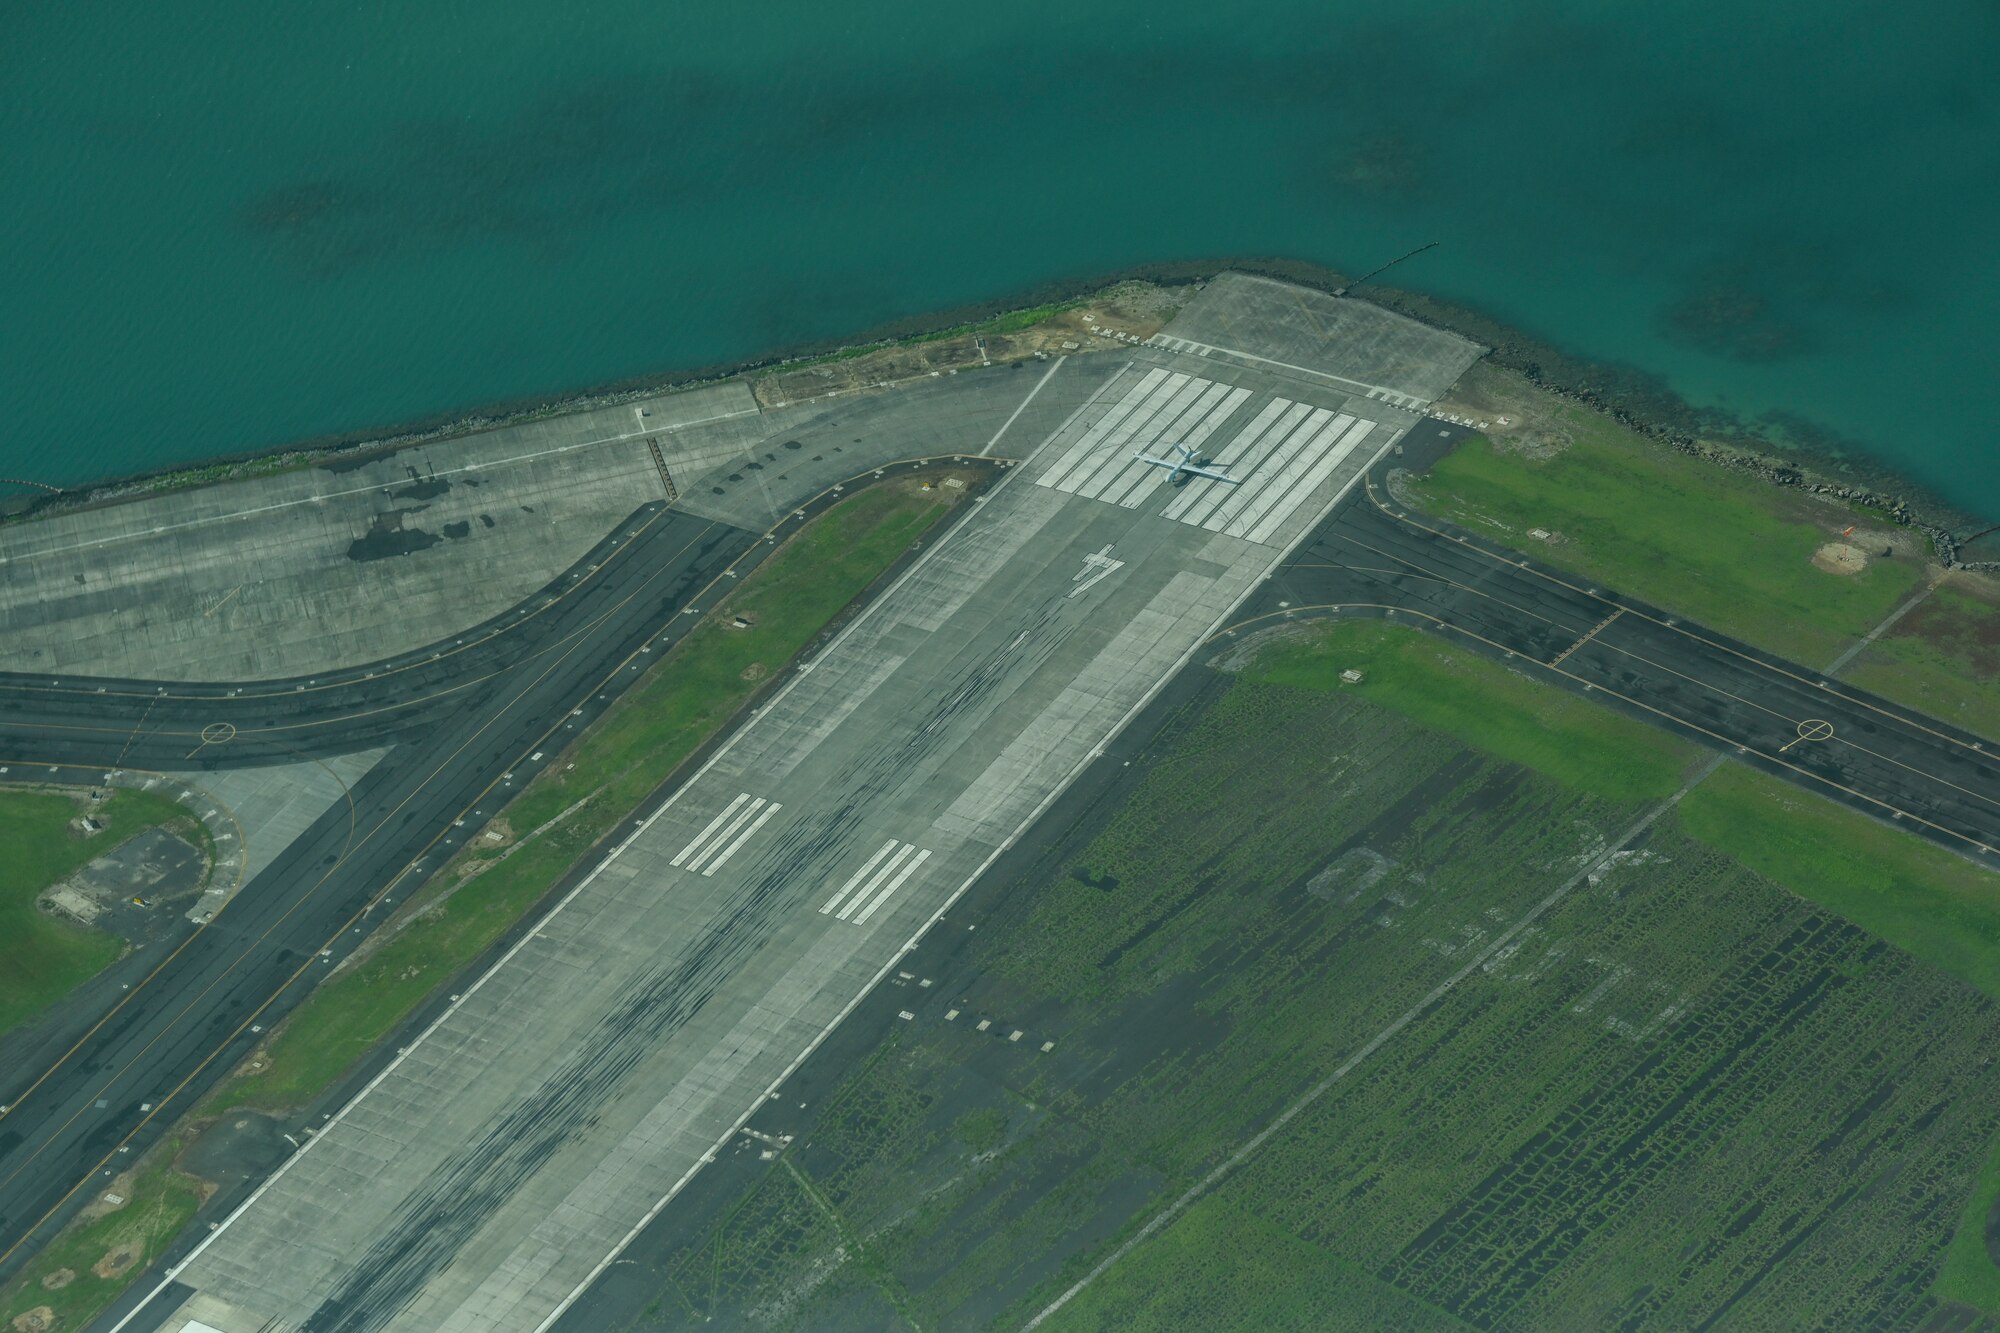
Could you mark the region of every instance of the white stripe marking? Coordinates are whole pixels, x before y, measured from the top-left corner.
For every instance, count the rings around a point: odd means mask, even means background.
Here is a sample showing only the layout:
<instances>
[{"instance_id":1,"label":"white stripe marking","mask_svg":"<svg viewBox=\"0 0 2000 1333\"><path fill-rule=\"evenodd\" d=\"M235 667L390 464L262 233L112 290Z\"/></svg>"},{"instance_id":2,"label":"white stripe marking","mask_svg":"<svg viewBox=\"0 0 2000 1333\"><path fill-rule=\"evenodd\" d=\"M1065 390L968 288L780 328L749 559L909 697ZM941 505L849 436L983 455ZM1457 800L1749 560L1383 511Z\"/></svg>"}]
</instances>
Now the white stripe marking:
<instances>
[{"instance_id":1,"label":"white stripe marking","mask_svg":"<svg viewBox=\"0 0 2000 1333\"><path fill-rule=\"evenodd\" d=\"M670 864L677 867L682 865L716 830L729 817L750 798L749 793L741 793L720 813L688 844L672 860Z\"/></svg>"},{"instance_id":2,"label":"white stripe marking","mask_svg":"<svg viewBox=\"0 0 2000 1333\"><path fill-rule=\"evenodd\" d=\"M856 925L865 925L868 920L932 854L929 850L921 850L903 868L853 920Z\"/></svg>"},{"instance_id":3,"label":"white stripe marking","mask_svg":"<svg viewBox=\"0 0 2000 1333\"><path fill-rule=\"evenodd\" d=\"M1267 445L1275 445L1287 437L1298 421L1313 410L1309 406L1275 398L1227 445L1217 459L1218 465L1226 465L1239 480L1238 487L1207 486L1196 489L1191 483L1177 495L1164 512L1167 517L1198 525L1212 512L1245 486L1256 484L1256 468L1262 462Z\"/></svg>"},{"instance_id":4,"label":"white stripe marking","mask_svg":"<svg viewBox=\"0 0 2000 1333\"><path fill-rule=\"evenodd\" d=\"M1106 436L1106 446L1090 460L1091 465L1087 475L1062 488L1086 498L1100 498L1104 488L1127 466L1135 466L1127 450L1141 436L1151 437L1170 427L1204 391L1209 382L1180 376L1181 382L1172 394L1156 401L1152 411L1133 414L1116 430Z\"/></svg>"},{"instance_id":5,"label":"white stripe marking","mask_svg":"<svg viewBox=\"0 0 2000 1333\"><path fill-rule=\"evenodd\" d=\"M782 808L779 803L773 802L765 807L740 835L717 857L706 865L701 872L704 876L712 876L728 861L743 844L777 812Z\"/></svg>"},{"instance_id":6,"label":"white stripe marking","mask_svg":"<svg viewBox=\"0 0 2000 1333\"><path fill-rule=\"evenodd\" d=\"M1197 457L1208 438L1236 409L1249 395L1248 391L1216 383L1184 420L1183 427L1170 437L1163 437L1146 451L1159 457L1169 449L1184 446L1194 451ZM1143 464L1127 464L1140 473L1116 500L1122 507L1137 508L1166 476L1164 470ZM1100 498L1113 499L1108 491Z\"/></svg>"},{"instance_id":7,"label":"white stripe marking","mask_svg":"<svg viewBox=\"0 0 2000 1333\"><path fill-rule=\"evenodd\" d=\"M821 914L829 913L867 876L872 872L883 858L900 845L899 840L891 839L852 876L819 910Z\"/></svg>"},{"instance_id":8,"label":"white stripe marking","mask_svg":"<svg viewBox=\"0 0 2000 1333\"><path fill-rule=\"evenodd\" d=\"M835 914L837 919L845 921L881 882L893 873L916 850L912 844L901 844L895 855Z\"/></svg>"},{"instance_id":9,"label":"white stripe marking","mask_svg":"<svg viewBox=\"0 0 2000 1333\"><path fill-rule=\"evenodd\" d=\"M1152 368L1105 414L1092 424L1038 480L1041 484L1062 489L1077 466L1090 455L1098 441L1159 392L1171 392L1178 377L1159 368Z\"/></svg>"},{"instance_id":10,"label":"white stripe marking","mask_svg":"<svg viewBox=\"0 0 2000 1333\"><path fill-rule=\"evenodd\" d=\"M1273 455L1262 485L1226 516L1219 516L1223 531L1233 536L1241 536L1256 525L1273 506L1294 492L1294 488L1326 460L1341 432L1355 423L1352 416L1328 414L1315 422L1310 435L1303 431L1289 441L1283 457Z\"/></svg>"},{"instance_id":11,"label":"white stripe marking","mask_svg":"<svg viewBox=\"0 0 2000 1333\"><path fill-rule=\"evenodd\" d=\"M723 827L721 831L693 856L685 867L691 871L699 871L705 861L732 837L751 819L764 804L763 798L753 798L750 803L741 810Z\"/></svg>"},{"instance_id":12,"label":"white stripe marking","mask_svg":"<svg viewBox=\"0 0 2000 1333\"><path fill-rule=\"evenodd\" d=\"M1306 484L1296 489L1283 506L1276 506L1250 530L1248 540L1260 544L1265 543L1319 485L1356 450L1374 428L1375 422L1357 421L1347 432L1323 464L1315 469Z\"/></svg>"},{"instance_id":13,"label":"white stripe marking","mask_svg":"<svg viewBox=\"0 0 2000 1333\"><path fill-rule=\"evenodd\" d=\"M1293 456L1308 446L1334 414L1327 409L1307 407L1304 413L1295 416L1290 413L1248 453L1242 464L1244 484L1232 490L1218 494L1204 506L1199 502L1180 518L1184 521L1215 531L1236 516L1271 484L1275 476Z\"/></svg>"}]
</instances>

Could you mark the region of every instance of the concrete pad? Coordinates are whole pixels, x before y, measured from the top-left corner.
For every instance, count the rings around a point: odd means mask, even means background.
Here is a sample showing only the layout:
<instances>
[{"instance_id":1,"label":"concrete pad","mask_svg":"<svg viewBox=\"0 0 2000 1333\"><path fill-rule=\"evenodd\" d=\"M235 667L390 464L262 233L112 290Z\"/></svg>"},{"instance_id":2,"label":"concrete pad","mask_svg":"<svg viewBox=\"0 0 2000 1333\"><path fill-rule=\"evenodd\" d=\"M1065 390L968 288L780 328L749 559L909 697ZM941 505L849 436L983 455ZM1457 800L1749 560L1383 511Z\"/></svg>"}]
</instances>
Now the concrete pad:
<instances>
[{"instance_id":1,"label":"concrete pad","mask_svg":"<svg viewBox=\"0 0 2000 1333\"><path fill-rule=\"evenodd\" d=\"M194 798L184 803L203 816L216 843L217 861L208 889L186 915L197 924L205 922L331 806L347 797L356 783L388 752L384 748L290 765L163 775L165 780L181 784Z\"/></svg>"},{"instance_id":2,"label":"concrete pad","mask_svg":"<svg viewBox=\"0 0 2000 1333\"><path fill-rule=\"evenodd\" d=\"M1343 298L1254 275L1225 272L1210 282L1153 341L1157 345L1184 352L1257 366L1276 376L1330 384L1391 405L1420 411L1440 397L1486 348L1355 298Z\"/></svg>"},{"instance_id":3,"label":"concrete pad","mask_svg":"<svg viewBox=\"0 0 2000 1333\"><path fill-rule=\"evenodd\" d=\"M639 504L664 497L670 475L702 471L755 438L756 407L746 384L729 384L412 447L366 463L339 463L20 523L0 529L0 670L179 680L256 680L352 665L416 648L510 607L572 563Z\"/></svg>"}]
</instances>

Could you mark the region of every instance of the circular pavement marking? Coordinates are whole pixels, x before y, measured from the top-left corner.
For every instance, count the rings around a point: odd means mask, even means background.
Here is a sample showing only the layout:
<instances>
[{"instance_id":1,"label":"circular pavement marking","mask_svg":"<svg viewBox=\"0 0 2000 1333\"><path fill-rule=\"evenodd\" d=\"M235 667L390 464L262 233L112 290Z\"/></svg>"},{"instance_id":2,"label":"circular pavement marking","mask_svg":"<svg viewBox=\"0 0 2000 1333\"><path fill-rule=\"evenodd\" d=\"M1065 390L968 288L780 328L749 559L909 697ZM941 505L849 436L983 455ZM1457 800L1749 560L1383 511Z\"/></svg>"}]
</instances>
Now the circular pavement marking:
<instances>
[{"instance_id":1,"label":"circular pavement marking","mask_svg":"<svg viewBox=\"0 0 2000 1333\"><path fill-rule=\"evenodd\" d=\"M231 740L238 732L234 724L227 722L213 722L203 727L200 736L204 744L220 744Z\"/></svg>"},{"instance_id":2,"label":"circular pavement marking","mask_svg":"<svg viewBox=\"0 0 2000 1333\"><path fill-rule=\"evenodd\" d=\"M1835 734L1835 728L1829 720L1816 718L1810 718L1799 721L1796 726L1796 737L1781 748L1780 753L1787 751L1802 742L1809 741L1816 742L1828 740Z\"/></svg>"}]
</instances>

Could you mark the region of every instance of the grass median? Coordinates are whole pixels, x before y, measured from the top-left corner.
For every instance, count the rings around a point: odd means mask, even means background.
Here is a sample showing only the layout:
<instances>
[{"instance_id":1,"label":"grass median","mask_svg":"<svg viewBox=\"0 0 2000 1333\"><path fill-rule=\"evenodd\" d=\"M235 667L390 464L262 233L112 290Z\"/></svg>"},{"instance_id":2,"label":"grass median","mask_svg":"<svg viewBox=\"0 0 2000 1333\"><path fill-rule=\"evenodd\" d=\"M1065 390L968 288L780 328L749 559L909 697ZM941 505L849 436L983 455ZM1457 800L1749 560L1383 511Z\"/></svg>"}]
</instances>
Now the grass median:
<instances>
[{"instance_id":1,"label":"grass median","mask_svg":"<svg viewBox=\"0 0 2000 1333\"><path fill-rule=\"evenodd\" d=\"M132 1173L115 1178L54 1242L0 1290L0 1317L13 1329L79 1330L111 1304L196 1214L205 1196L201 1183L175 1169L171 1162L190 1136L178 1133L146 1155Z\"/></svg>"},{"instance_id":2,"label":"grass median","mask_svg":"<svg viewBox=\"0 0 2000 1333\"><path fill-rule=\"evenodd\" d=\"M1571 787L1621 801L1656 799L1674 792L1699 751L1687 742L1517 673L1414 628L1374 621L1338 621L1302 630L1297 639L1264 652L1248 669L1248 677L1269 683L1348 691L1462 740L1487 754L1531 768ZM1344 684L1339 674L1349 668L1363 673L1358 684Z\"/></svg>"},{"instance_id":3,"label":"grass median","mask_svg":"<svg viewBox=\"0 0 2000 1333\"><path fill-rule=\"evenodd\" d=\"M1500 449L1483 437L1468 438L1412 485L1412 493L1429 511L1615 589L1695 619L1716 630L1816 668L1880 622L1922 579L1922 558L1872 559L1854 573L1832 573L1814 564L1813 555L1849 524L1866 522L1845 508L1809 501L1754 479L1675 454L1608 423L1580 433L1562 450L1539 458ZM1536 529L1553 534L1548 541L1528 535Z\"/></svg>"},{"instance_id":4,"label":"grass median","mask_svg":"<svg viewBox=\"0 0 2000 1333\"><path fill-rule=\"evenodd\" d=\"M384 940L305 1000L243 1074L223 1086L209 1106L296 1107L320 1093L385 1037L441 985L484 952L530 909L592 848L669 776L941 517L961 491L903 480L863 491L834 507L791 538L581 736L574 746L502 811L491 831L455 857L391 924Z\"/></svg>"}]
</instances>

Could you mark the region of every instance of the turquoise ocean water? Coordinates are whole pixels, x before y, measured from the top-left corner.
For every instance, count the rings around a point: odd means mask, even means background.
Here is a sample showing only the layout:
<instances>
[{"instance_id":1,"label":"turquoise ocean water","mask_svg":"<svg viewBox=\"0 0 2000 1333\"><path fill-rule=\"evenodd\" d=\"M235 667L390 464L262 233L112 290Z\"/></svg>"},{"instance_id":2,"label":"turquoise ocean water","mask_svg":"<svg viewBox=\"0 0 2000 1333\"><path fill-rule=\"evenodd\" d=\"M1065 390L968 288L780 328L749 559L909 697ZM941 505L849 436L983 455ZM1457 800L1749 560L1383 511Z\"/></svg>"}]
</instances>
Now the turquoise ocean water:
<instances>
[{"instance_id":1,"label":"turquoise ocean water","mask_svg":"<svg viewBox=\"0 0 2000 1333\"><path fill-rule=\"evenodd\" d=\"M1443 241L1396 280L1481 307L1563 347L1656 370L1695 402L1801 414L1967 509L2000 518L2000 467L1987 399L2000 271L1993 242L2000 209L2000 6L1961 0L1479 4L1192 4L679 3L145 3L84 0L65 5L10 4L0 43L0 392L0 474L66 483L716 362L1138 263L1234 255L1289 255L1355 271L1424 241Z\"/></svg>"}]
</instances>

